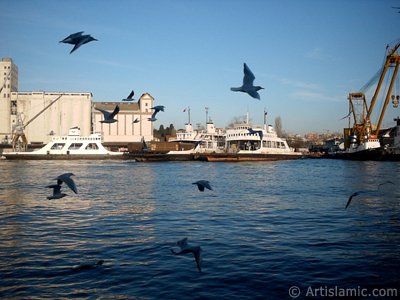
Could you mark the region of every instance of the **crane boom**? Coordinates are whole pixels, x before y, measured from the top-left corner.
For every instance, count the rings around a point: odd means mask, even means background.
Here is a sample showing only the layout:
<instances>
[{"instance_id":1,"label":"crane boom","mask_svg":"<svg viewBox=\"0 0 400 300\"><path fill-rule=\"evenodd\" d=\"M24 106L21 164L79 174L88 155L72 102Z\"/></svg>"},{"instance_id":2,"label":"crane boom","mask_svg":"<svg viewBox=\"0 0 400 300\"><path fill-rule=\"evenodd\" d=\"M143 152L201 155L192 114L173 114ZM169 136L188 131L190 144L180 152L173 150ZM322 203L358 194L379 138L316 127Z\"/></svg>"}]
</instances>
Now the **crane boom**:
<instances>
[{"instance_id":1,"label":"crane boom","mask_svg":"<svg viewBox=\"0 0 400 300\"><path fill-rule=\"evenodd\" d=\"M63 95L62 93L61 95L57 97L57 98L53 100L39 112L26 123L23 127L25 128L39 116L52 105L60 99Z\"/></svg>"}]
</instances>

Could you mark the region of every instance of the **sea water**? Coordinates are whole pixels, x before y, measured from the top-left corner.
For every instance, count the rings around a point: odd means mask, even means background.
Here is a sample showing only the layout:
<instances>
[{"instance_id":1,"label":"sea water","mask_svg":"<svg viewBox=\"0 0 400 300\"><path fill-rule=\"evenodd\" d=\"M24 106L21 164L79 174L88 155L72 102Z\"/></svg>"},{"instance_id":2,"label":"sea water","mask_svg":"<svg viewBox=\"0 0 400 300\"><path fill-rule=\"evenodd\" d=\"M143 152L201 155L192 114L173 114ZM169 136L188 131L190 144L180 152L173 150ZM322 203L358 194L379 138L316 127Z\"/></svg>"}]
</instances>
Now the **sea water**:
<instances>
[{"instance_id":1,"label":"sea water","mask_svg":"<svg viewBox=\"0 0 400 300\"><path fill-rule=\"evenodd\" d=\"M400 162L363 162L317 159L291 161L223 163L191 162L171 162L141 163L130 161L0 161L0 298L5 299L280 299L323 297L339 298L338 293L354 292L357 299L373 299L377 292L387 300L400 295ZM54 177L72 171L78 190L76 195L64 185L61 191L69 195L59 200L46 200L53 190L45 186L55 183ZM175 256L170 249L178 250L176 242L186 237L190 244L202 247L202 272L198 271L192 255ZM72 267L82 264L94 264L99 260L104 260L104 265L75 273ZM198 180L209 180L214 190L201 192L192 183ZM349 207L344 209L349 196L356 191L376 191L354 197Z\"/></svg>"}]
</instances>

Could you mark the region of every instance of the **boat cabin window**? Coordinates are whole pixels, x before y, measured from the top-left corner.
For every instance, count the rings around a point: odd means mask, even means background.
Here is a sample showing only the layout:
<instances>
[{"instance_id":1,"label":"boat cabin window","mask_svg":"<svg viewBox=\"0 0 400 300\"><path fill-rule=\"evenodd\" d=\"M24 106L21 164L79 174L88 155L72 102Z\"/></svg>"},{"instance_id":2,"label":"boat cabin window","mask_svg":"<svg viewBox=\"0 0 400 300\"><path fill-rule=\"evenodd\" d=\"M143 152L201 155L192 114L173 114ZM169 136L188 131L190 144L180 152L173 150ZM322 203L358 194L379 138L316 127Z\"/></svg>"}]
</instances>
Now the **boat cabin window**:
<instances>
[{"instance_id":1,"label":"boat cabin window","mask_svg":"<svg viewBox=\"0 0 400 300\"><path fill-rule=\"evenodd\" d=\"M95 143L89 143L86 147L85 149L88 150L97 150L98 148L97 144Z\"/></svg>"},{"instance_id":2,"label":"boat cabin window","mask_svg":"<svg viewBox=\"0 0 400 300\"><path fill-rule=\"evenodd\" d=\"M68 149L71 150L77 150L84 144L82 143L72 143L69 147Z\"/></svg>"},{"instance_id":3,"label":"boat cabin window","mask_svg":"<svg viewBox=\"0 0 400 300\"><path fill-rule=\"evenodd\" d=\"M65 145L65 143L56 143L50 148L53 150L61 150Z\"/></svg>"}]
</instances>

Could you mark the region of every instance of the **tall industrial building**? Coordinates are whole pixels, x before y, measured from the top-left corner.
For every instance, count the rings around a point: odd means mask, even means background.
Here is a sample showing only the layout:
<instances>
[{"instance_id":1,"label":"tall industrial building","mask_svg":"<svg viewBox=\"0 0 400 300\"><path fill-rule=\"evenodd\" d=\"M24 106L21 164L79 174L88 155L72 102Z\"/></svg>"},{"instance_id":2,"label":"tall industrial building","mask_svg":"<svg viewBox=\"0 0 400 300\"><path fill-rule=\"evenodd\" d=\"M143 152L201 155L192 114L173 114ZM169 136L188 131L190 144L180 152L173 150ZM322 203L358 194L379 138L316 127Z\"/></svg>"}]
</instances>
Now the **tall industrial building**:
<instances>
[{"instance_id":1,"label":"tall industrial building","mask_svg":"<svg viewBox=\"0 0 400 300\"><path fill-rule=\"evenodd\" d=\"M6 139L6 136L8 140L12 131L12 124L15 119L11 116L15 115L15 104L11 100L11 92L18 92L18 68L13 62L11 58L2 58L0 62L0 117L0 143Z\"/></svg>"},{"instance_id":2,"label":"tall industrial building","mask_svg":"<svg viewBox=\"0 0 400 300\"><path fill-rule=\"evenodd\" d=\"M3 58L0 63L1 79L5 83L1 84L0 103L0 143L10 143L13 138L26 139L27 143L48 143L53 136L67 135L70 128L79 126L82 137L94 132L102 133L104 142L117 144L141 141L143 139L149 141L153 139L153 123L148 120L152 113L151 109L154 105L154 99L149 93L144 93L137 102L94 102L91 92L48 92L40 91L18 92L18 69L11 58ZM101 122L103 114L94 108L112 111L116 105L120 105L120 111L116 117L118 121L112 124L105 124ZM134 122L137 118L140 122Z\"/></svg>"}]
</instances>

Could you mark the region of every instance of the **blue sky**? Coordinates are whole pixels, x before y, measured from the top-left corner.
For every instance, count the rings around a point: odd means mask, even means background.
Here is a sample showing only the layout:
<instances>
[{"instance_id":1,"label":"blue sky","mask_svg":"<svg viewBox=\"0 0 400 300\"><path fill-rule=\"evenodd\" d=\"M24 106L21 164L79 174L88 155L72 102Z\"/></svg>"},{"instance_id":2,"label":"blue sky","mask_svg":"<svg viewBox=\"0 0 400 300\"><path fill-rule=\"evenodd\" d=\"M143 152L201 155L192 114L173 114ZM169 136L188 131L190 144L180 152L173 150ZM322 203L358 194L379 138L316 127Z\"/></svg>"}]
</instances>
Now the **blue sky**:
<instances>
[{"instance_id":1,"label":"blue sky","mask_svg":"<svg viewBox=\"0 0 400 300\"><path fill-rule=\"evenodd\" d=\"M400 1L362 0L306 0L302 1L290 0L225 0L103 1L18 0L12 1L0 0L0 20L1 30L0 57L12 57L19 68L19 91L49 91L92 92L95 101L118 101L126 97L133 88L137 97L146 91L154 97L157 105L166 105L165 112L159 114L155 127L172 123L178 128L183 128L187 118L184 108L190 106L192 123L205 123L205 107L209 107L209 115L217 127L224 127L235 117L243 116L248 111L254 123L262 124L264 107L268 112L268 123L274 124L274 118L281 116L284 131L295 133L337 131L342 132L348 121L339 119L348 113L347 93L359 90L380 68L384 57L386 45L400 39L400 14L390 6L400 6ZM256 76L255 84L266 88L260 91L261 102L245 94L230 91L230 87L241 86L245 61ZM65 36L82 30L100 40L85 45L70 55L71 45L59 43ZM399 110L389 106L383 126L394 126L393 118L400 115Z\"/></svg>"}]
</instances>

